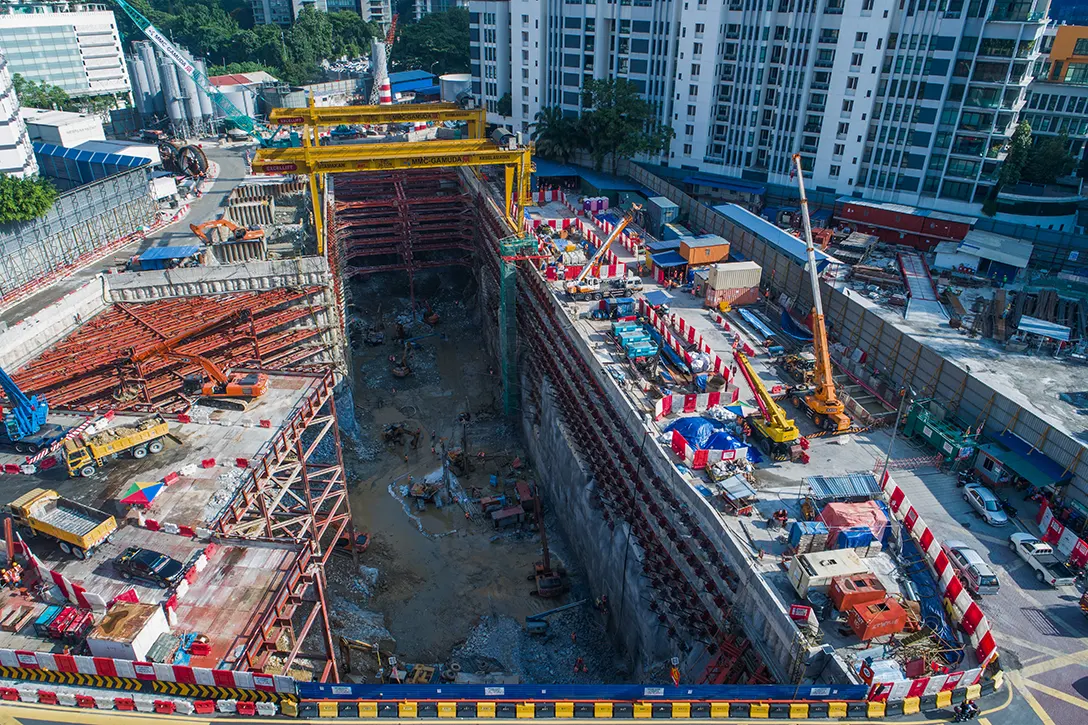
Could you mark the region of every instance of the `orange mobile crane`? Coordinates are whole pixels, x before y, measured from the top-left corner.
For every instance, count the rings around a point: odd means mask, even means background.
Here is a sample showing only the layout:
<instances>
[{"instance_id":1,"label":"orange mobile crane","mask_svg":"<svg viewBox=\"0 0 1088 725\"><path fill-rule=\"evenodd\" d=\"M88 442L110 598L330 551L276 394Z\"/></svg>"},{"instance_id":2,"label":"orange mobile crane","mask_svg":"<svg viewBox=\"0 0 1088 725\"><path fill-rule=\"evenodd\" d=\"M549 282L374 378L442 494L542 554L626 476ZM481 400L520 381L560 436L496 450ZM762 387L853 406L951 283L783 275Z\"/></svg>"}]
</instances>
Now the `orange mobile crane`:
<instances>
[{"instance_id":1,"label":"orange mobile crane","mask_svg":"<svg viewBox=\"0 0 1088 725\"><path fill-rule=\"evenodd\" d=\"M246 309L192 328L165 340L137 354L130 355L124 362L135 365L156 356L197 364L204 373L186 375L183 381L183 394L197 398L197 402L215 407L237 410L246 410L267 391L269 382L266 373L251 373L237 374L223 370L210 359L202 355L176 351L177 347L192 338L212 331L222 326L243 323L251 320L251 313Z\"/></svg>"},{"instance_id":2,"label":"orange mobile crane","mask_svg":"<svg viewBox=\"0 0 1088 725\"><path fill-rule=\"evenodd\" d=\"M796 407L803 408L816 425L822 429L834 433L843 433L851 429L852 422L836 392L822 305L808 205L804 187L800 154L794 154L793 158L800 194L800 202L807 253L807 270L809 275L813 300L812 318L813 348L815 359L812 389L793 392L790 397Z\"/></svg>"}]
</instances>

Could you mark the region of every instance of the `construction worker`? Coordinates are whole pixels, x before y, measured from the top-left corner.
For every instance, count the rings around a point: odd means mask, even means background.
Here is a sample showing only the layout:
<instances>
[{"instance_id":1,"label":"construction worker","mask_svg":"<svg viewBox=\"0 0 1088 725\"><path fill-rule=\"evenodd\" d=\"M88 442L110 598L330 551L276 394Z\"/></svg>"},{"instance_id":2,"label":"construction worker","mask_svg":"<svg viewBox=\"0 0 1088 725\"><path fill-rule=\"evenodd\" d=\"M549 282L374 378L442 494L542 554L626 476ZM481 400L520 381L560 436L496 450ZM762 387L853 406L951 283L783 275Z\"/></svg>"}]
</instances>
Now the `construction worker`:
<instances>
[{"instance_id":1,"label":"construction worker","mask_svg":"<svg viewBox=\"0 0 1088 725\"><path fill-rule=\"evenodd\" d=\"M576 674L580 671L588 671L584 664L584 659L580 656L576 658L573 670Z\"/></svg>"},{"instance_id":2,"label":"construction worker","mask_svg":"<svg viewBox=\"0 0 1088 725\"><path fill-rule=\"evenodd\" d=\"M413 450L418 448L419 442L422 432L421 428L417 427L417 428L413 434L412 442L411 443L411 447Z\"/></svg>"}]
</instances>

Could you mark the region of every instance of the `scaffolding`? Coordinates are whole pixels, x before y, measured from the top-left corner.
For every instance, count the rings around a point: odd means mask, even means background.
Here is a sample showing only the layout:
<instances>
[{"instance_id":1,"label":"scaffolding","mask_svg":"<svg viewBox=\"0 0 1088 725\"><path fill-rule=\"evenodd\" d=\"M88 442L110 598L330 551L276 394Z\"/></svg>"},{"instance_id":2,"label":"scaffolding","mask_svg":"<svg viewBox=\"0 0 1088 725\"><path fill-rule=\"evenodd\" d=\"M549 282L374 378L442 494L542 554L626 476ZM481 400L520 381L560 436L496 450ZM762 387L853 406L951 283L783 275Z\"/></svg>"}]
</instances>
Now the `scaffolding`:
<instances>
[{"instance_id":1,"label":"scaffolding","mask_svg":"<svg viewBox=\"0 0 1088 725\"><path fill-rule=\"evenodd\" d=\"M140 167L104 178L59 195L48 215L34 221L3 225L0 229L0 305L8 304L34 293L46 285L83 267L94 259L138 238L139 229L150 226L154 221L157 207L151 194L148 168Z\"/></svg>"}]
</instances>

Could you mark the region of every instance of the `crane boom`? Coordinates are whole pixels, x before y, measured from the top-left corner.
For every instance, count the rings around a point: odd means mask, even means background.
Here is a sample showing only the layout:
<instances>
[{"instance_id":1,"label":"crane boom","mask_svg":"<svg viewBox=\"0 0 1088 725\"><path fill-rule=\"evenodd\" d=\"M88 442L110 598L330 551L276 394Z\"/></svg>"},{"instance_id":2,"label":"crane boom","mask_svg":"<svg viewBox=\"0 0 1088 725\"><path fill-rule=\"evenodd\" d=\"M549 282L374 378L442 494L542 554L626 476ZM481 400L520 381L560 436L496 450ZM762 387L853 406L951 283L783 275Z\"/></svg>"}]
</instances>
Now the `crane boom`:
<instances>
[{"instance_id":1,"label":"crane boom","mask_svg":"<svg viewBox=\"0 0 1088 725\"><path fill-rule=\"evenodd\" d=\"M9 440L16 441L39 431L46 422L49 409L46 399L37 395L27 396L4 370L0 367L0 386L3 390L9 404L9 409L3 418L4 426Z\"/></svg>"},{"instance_id":2,"label":"crane boom","mask_svg":"<svg viewBox=\"0 0 1088 725\"><path fill-rule=\"evenodd\" d=\"M584 281L594 266L596 265L613 243L633 220L635 208L628 212L605 241L588 262L576 278L572 281L575 286Z\"/></svg>"},{"instance_id":3,"label":"crane boom","mask_svg":"<svg viewBox=\"0 0 1088 725\"><path fill-rule=\"evenodd\" d=\"M787 418L785 412L769 393L762 381L756 373L746 355L739 351L734 351L734 357L744 378L755 397L757 406L763 418L771 427L784 431L796 428L793 422Z\"/></svg>"},{"instance_id":4,"label":"crane boom","mask_svg":"<svg viewBox=\"0 0 1088 725\"><path fill-rule=\"evenodd\" d=\"M168 39L145 17L125 0L114 0L151 42L200 87L223 112L227 119L250 135L259 138L263 135L269 140L275 133L242 111L211 83L210 79L193 64L182 51Z\"/></svg>"},{"instance_id":5,"label":"crane boom","mask_svg":"<svg viewBox=\"0 0 1088 725\"><path fill-rule=\"evenodd\" d=\"M812 316L813 350L815 359L813 392L804 398L805 404L816 423L829 430L844 432L850 428L851 422L842 402L837 397L829 351L829 346L823 311L808 204L803 181L803 173L800 154L794 154L793 159L800 195L800 203L806 247L808 272L813 300Z\"/></svg>"}]
</instances>

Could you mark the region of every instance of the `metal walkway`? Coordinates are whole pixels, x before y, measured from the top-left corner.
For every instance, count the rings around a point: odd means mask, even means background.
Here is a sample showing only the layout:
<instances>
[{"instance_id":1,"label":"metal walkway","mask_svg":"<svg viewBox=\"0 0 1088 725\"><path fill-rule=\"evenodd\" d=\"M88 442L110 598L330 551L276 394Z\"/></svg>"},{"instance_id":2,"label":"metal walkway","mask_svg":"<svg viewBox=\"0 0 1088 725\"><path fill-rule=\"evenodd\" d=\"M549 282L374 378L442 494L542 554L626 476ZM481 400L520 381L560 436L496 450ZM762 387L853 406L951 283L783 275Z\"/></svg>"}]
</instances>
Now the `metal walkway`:
<instances>
[{"instance_id":1,"label":"metal walkway","mask_svg":"<svg viewBox=\"0 0 1088 725\"><path fill-rule=\"evenodd\" d=\"M937 315L943 317L948 317L937 298L936 293L927 265L919 253L911 251L900 251L898 255L900 269L905 281L909 295L909 300L906 314L909 318L913 312L919 315Z\"/></svg>"}]
</instances>

